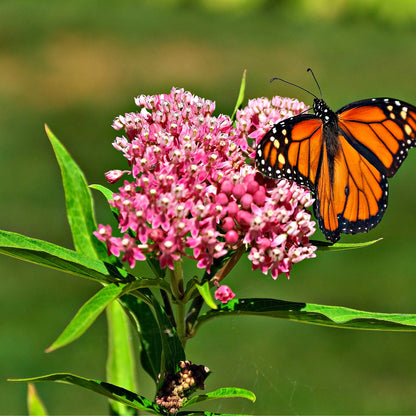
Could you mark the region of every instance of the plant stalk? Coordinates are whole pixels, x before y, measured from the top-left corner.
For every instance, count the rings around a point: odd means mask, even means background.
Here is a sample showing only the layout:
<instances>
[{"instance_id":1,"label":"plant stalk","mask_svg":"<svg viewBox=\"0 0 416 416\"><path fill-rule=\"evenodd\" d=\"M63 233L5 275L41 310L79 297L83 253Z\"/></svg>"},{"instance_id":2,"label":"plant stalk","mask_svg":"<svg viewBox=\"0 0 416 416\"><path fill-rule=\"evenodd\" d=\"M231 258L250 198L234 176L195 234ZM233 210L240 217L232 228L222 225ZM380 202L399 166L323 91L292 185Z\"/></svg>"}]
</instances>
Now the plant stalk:
<instances>
[{"instance_id":1,"label":"plant stalk","mask_svg":"<svg viewBox=\"0 0 416 416\"><path fill-rule=\"evenodd\" d=\"M184 294L185 294L184 289L183 276L182 259L174 260L174 269L172 270L169 269L170 276L170 283L172 292L175 298L176 310L176 328L178 336L184 348L185 347L186 341L185 313Z\"/></svg>"}]
</instances>

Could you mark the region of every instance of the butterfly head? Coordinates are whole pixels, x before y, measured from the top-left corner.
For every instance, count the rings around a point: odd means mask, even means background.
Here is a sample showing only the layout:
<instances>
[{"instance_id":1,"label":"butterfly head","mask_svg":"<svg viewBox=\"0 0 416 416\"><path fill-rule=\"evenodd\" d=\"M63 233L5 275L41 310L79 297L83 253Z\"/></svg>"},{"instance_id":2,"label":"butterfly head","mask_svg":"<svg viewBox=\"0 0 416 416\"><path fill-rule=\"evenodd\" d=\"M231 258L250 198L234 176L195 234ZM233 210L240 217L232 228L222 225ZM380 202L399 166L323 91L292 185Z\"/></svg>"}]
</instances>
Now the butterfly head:
<instances>
[{"instance_id":1,"label":"butterfly head","mask_svg":"<svg viewBox=\"0 0 416 416\"><path fill-rule=\"evenodd\" d=\"M315 115L321 119L324 124L330 124L337 123L337 118L335 114L331 109L325 102L323 99L315 98L313 104L313 108Z\"/></svg>"}]
</instances>

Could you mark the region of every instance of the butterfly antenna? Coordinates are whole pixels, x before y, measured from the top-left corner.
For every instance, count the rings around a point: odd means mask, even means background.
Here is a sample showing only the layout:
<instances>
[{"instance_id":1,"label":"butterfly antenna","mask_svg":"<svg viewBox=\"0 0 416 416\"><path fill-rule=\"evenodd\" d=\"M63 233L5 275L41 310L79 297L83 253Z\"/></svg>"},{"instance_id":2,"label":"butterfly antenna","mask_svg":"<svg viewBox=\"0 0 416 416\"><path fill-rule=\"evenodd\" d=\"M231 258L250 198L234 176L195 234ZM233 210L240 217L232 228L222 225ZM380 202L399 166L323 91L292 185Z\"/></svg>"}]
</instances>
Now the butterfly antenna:
<instances>
[{"instance_id":1,"label":"butterfly antenna","mask_svg":"<svg viewBox=\"0 0 416 416\"><path fill-rule=\"evenodd\" d=\"M311 73L314 80L319 90L319 92L322 99L322 92L319 84L316 78L312 69L310 68L309 67L306 71Z\"/></svg>"},{"instance_id":2,"label":"butterfly antenna","mask_svg":"<svg viewBox=\"0 0 416 416\"><path fill-rule=\"evenodd\" d=\"M285 83L296 87L306 92L311 95L315 98L318 99L318 97L314 94L308 90L298 85L288 81L281 78L273 77L275 78L270 79L270 82L272 82L276 80L281 81ZM319 85L318 86L319 88Z\"/></svg>"}]
</instances>

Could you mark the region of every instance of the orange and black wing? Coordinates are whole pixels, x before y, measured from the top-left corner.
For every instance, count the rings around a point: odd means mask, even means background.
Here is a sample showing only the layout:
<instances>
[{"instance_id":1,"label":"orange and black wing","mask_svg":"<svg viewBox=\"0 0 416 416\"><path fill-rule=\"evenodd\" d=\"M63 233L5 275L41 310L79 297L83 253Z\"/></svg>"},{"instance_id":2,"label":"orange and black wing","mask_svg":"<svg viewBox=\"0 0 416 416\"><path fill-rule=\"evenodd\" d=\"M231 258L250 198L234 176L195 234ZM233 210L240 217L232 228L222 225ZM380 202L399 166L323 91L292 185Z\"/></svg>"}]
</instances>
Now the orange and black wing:
<instances>
[{"instance_id":1,"label":"orange and black wing","mask_svg":"<svg viewBox=\"0 0 416 416\"><path fill-rule=\"evenodd\" d=\"M314 211L320 228L327 239L333 242L337 241L342 233L353 234L370 230L379 223L387 207L388 193L387 178L394 175L406 157L409 149L416 146L416 107L401 101L389 98L375 98L354 102L338 110L335 114L324 104L322 118L313 115L305 114L294 117L277 124L266 134L257 147L256 162L258 169L266 176L277 179L287 178L307 187L314 192L315 198ZM334 118L334 123L325 123L328 118Z\"/></svg>"},{"instance_id":2,"label":"orange and black wing","mask_svg":"<svg viewBox=\"0 0 416 416\"><path fill-rule=\"evenodd\" d=\"M409 149L416 146L415 134L416 130L416 107L402 101L390 98L373 98L355 102L343 107L336 112L341 133L350 144L383 174L388 177L392 177L396 172L406 157Z\"/></svg>"},{"instance_id":3,"label":"orange and black wing","mask_svg":"<svg viewBox=\"0 0 416 416\"><path fill-rule=\"evenodd\" d=\"M351 145L341 134L338 138L339 142L339 148L334 160L333 181L330 180L329 163L325 147L316 190L316 199L314 210L320 228L326 238L332 242L336 242L340 237L340 233L354 234L360 232L365 232L376 226L381 219L387 205L388 187L386 176L379 171L376 167Z\"/></svg>"},{"instance_id":4,"label":"orange and black wing","mask_svg":"<svg viewBox=\"0 0 416 416\"><path fill-rule=\"evenodd\" d=\"M333 187L329 185L325 175L325 157L321 169L322 173L317 188L317 207L319 225L328 239L335 242L339 237L339 232L353 234L370 230L379 223L387 207L388 193L388 184L386 178L394 175L406 157L409 149L416 146L416 107L398 100L387 98L376 98L354 102L336 111L338 118L340 148L335 158Z\"/></svg>"},{"instance_id":5,"label":"orange and black wing","mask_svg":"<svg viewBox=\"0 0 416 416\"><path fill-rule=\"evenodd\" d=\"M256 165L259 171L268 177L275 179L285 178L296 182L300 185L305 186L314 192L319 169L323 146L322 125L321 119L311 114L302 114L283 121L274 125L270 131L264 136L256 148Z\"/></svg>"}]
</instances>

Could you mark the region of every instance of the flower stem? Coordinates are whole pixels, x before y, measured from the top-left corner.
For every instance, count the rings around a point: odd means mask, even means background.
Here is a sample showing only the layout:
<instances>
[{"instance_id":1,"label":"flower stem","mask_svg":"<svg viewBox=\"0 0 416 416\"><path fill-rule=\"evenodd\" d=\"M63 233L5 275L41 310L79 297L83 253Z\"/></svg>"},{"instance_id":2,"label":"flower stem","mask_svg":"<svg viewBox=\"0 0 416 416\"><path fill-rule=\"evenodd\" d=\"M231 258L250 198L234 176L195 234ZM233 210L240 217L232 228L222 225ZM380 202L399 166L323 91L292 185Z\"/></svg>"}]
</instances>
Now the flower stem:
<instances>
[{"instance_id":1,"label":"flower stem","mask_svg":"<svg viewBox=\"0 0 416 416\"><path fill-rule=\"evenodd\" d=\"M178 335L183 347L185 348L186 342L186 338L185 317L185 306L183 303L179 302L176 305L176 327Z\"/></svg>"},{"instance_id":2,"label":"flower stem","mask_svg":"<svg viewBox=\"0 0 416 416\"><path fill-rule=\"evenodd\" d=\"M170 279L170 284L172 292L177 302L181 302L183 298L184 294L183 275L182 263L182 259L174 260L174 269L172 270L169 269Z\"/></svg>"},{"instance_id":3,"label":"flower stem","mask_svg":"<svg viewBox=\"0 0 416 416\"><path fill-rule=\"evenodd\" d=\"M183 274L182 263L182 259L174 260L174 269L169 271L170 275L170 283L172 292L175 298L176 308L176 327L179 339L185 348L186 338L185 315L184 293Z\"/></svg>"}]
</instances>

